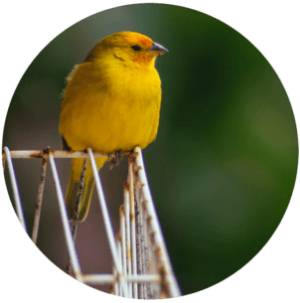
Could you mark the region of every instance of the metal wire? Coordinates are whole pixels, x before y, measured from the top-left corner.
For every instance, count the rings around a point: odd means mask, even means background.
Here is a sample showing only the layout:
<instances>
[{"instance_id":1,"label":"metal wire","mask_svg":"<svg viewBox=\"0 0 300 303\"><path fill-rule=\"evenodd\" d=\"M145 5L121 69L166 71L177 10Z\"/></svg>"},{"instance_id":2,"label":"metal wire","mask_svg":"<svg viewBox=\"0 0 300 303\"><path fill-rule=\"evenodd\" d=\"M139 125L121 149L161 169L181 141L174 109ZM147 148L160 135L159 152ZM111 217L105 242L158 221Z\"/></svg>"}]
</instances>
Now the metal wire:
<instances>
[{"instance_id":1,"label":"metal wire","mask_svg":"<svg viewBox=\"0 0 300 303\"><path fill-rule=\"evenodd\" d=\"M129 193L130 203L130 224L131 236L132 246L131 250L132 256L132 271L133 275L137 275L137 255L136 228L136 224L135 203L134 182L133 169L133 165L131 161L129 161L128 172ZM138 298L138 292L137 283L133 282L133 298Z\"/></svg>"},{"instance_id":2,"label":"metal wire","mask_svg":"<svg viewBox=\"0 0 300 303\"><path fill-rule=\"evenodd\" d=\"M16 211L20 221L24 229L26 230L26 225L23 212L22 206L21 202L18 188L15 174L12 161L10 152L8 148L9 147L4 147L5 159L7 160L2 162L4 163L7 162L8 169L11 183L13 194L14 200L16 207Z\"/></svg>"},{"instance_id":3,"label":"metal wire","mask_svg":"<svg viewBox=\"0 0 300 303\"><path fill-rule=\"evenodd\" d=\"M141 151L141 149L137 147L134 151L138 154L135 159L136 161L137 174L142 184L141 188L145 199L145 205L148 215L150 219L149 221L153 231L154 241L156 244L158 249L157 251L158 255L161 259L162 270L162 274L165 279L166 287L174 298L175 297L180 295L179 287L175 278L172 268L171 264L165 244L154 205L150 191L147 179L145 172L145 169Z\"/></svg>"},{"instance_id":4,"label":"metal wire","mask_svg":"<svg viewBox=\"0 0 300 303\"><path fill-rule=\"evenodd\" d=\"M71 264L76 278L80 280L81 280L81 270L78 257L76 252L75 245L75 244L73 240L71 229L69 223L63 195L58 175L53 155L50 151L49 156L49 160L51 169L53 176L54 181L56 190L57 198L59 206L60 214L62 222L67 246Z\"/></svg>"},{"instance_id":5,"label":"metal wire","mask_svg":"<svg viewBox=\"0 0 300 303\"><path fill-rule=\"evenodd\" d=\"M149 299L180 296L180 291L173 272L160 226L151 195L140 148L136 148L128 157L128 174L127 181L124 187L124 199L119 211L119 229L115 234L114 232L95 159L99 157L108 156L99 153L95 153L90 149L86 152L76 152L53 150L48 150L11 151L5 146L3 156L3 164L7 163L17 214L24 228L26 228L15 172L12 162L12 158L19 159L32 159L39 158L43 159L34 220L32 235L33 240L37 242L40 217L42 207L43 195L45 185L47 164L48 162L53 177L59 210L71 266L75 277L84 283L92 285L111 285L113 293L124 297ZM55 162L55 158L85 158L90 161L95 182L97 198L101 212L109 247L113 262L112 273L95 273L83 274L71 229L58 173Z\"/></svg>"},{"instance_id":6,"label":"metal wire","mask_svg":"<svg viewBox=\"0 0 300 303\"><path fill-rule=\"evenodd\" d=\"M98 198L99 203L103 218L105 228L109 243L110 249L112 256L114 265L118 276L116 277L120 280L122 292L127 295L126 289L123 283L123 277L121 268L121 264L117 249L115 240L111 221L109 216L106 202L102 186L98 172L96 162L92 151L89 147L88 152L89 156L95 181Z\"/></svg>"},{"instance_id":7,"label":"metal wire","mask_svg":"<svg viewBox=\"0 0 300 303\"><path fill-rule=\"evenodd\" d=\"M38 188L37 199L35 208L35 212L33 224L32 233L32 241L37 244L37 239L39 230L40 220L42 208L44 192L46 180L47 164L47 160L43 158L42 161L41 171L40 182Z\"/></svg>"}]
</instances>

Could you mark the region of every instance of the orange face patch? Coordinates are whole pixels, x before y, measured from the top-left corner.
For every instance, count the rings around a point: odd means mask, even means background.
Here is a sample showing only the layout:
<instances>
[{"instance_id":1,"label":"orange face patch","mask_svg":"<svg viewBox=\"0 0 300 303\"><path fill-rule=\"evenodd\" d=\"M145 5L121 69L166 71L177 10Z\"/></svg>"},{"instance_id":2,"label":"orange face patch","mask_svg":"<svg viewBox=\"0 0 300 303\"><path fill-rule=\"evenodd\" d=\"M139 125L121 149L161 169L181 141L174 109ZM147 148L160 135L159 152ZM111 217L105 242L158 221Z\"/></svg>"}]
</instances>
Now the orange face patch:
<instances>
[{"instance_id":1,"label":"orange face patch","mask_svg":"<svg viewBox=\"0 0 300 303\"><path fill-rule=\"evenodd\" d=\"M140 63L147 63L151 61L155 55L151 53L138 53L140 54L136 54L132 59L132 61Z\"/></svg>"},{"instance_id":2,"label":"orange face patch","mask_svg":"<svg viewBox=\"0 0 300 303\"><path fill-rule=\"evenodd\" d=\"M139 42L143 47L147 49L150 48L151 48L151 47L153 43L151 39L147 38L141 38L140 37Z\"/></svg>"},{"instance_id":3,"label":"orange face patch","mask_svg":"<svg viewBox=\"0 0 300 303\"><path fill-rule=\"evenodd\" d=\"M124 32L124 37L126 40L128 44L136 44L141 46L142 48L147 49L151 48L151 47L153 43L152 39L146 36L139 33L127 32L125 34Z\"/></svg>"}]
</instances>

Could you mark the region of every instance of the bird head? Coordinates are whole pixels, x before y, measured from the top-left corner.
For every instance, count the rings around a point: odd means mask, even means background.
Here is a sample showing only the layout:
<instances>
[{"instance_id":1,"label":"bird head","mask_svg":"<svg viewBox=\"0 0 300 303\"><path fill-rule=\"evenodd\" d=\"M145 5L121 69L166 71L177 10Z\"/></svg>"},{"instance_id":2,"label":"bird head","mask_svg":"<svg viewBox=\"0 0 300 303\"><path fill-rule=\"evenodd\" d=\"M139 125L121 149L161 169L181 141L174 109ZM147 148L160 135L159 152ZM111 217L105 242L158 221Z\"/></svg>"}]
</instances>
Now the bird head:
<instances>
[{"instance_id":1,"label":"bird head","mask_svg":"<svg viewBox=\"0 0 300 303\"><path fill-rule=\"evenodd\" d=\"M130 32L118 32L107 36L96 45L92 50L88 56L87 60L95 60L100 59L107 55L112 56L116 60L118 60L126 64L135 65L154 65L155 59L159 56L164 54L169 51L165 47L158 43L153 41L151 38L143 34L135 32Z\"/></svg>"}]
</instances>

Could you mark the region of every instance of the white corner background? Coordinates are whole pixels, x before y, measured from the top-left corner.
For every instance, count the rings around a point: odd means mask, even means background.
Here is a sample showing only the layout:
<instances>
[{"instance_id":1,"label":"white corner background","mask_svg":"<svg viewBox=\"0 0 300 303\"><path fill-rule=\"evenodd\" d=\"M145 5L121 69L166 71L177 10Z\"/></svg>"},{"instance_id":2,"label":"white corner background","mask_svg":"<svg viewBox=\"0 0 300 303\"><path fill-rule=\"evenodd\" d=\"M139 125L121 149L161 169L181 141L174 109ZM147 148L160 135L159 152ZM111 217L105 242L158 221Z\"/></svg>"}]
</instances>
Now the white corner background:
<instances>
[{"instance_id":1,"label":"white corner background","mask_svg":"<svg viewBox=\"0 0 300 303\"><path fill-rule=\"evenodd\" d=\"M2 134L7 109L15 88L27 67L42 48L51 40L69 26L90 15L105 9L125 4L162 1L107 1L29 0L23 1L12 0L0 2L0 42L0 125ZM222 282L201 292L175 299L171 302L184 302L221 303L286 302L291 303L300 302L300 186L298 177L290 205L279 227L271 239L253 260L236 273ZM274 1L264 0L219 0L177 1L173 0L162 3L176 4L196 9L217 18L231 26L247 38L264 54L279 76L289 96L299 128L300 120L300 21L297 0ZM128 300L102 293L79 283L59 270L37 250L23 231L12 209L1 172L0 181L0 302L67 302L119 302Z\"/></svg>"}]
</instances>

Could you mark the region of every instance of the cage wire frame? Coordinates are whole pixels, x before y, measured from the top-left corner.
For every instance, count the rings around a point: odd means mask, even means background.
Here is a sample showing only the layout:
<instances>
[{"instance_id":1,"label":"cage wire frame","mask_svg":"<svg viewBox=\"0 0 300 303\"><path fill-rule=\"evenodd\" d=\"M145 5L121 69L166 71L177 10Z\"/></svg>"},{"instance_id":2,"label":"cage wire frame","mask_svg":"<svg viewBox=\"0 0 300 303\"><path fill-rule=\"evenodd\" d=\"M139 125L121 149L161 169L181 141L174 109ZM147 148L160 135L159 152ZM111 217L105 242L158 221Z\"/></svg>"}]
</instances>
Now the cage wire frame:
<instances>
[{"instance_id":1,"label":"cage wire frame","mask_svg":"<svg viewBox=\"0 0 300 303\"><path fill-rule=\"evenodd\" d=\"M115 234L109 214L100 176L97 169L95 158L104 156L103 154L95 153L90 149L85 152L54 150L49 149L41 150L16 150L10 151L8 147L3 147L3 168L7 167L17 215L23 227L28 232L15 172L12 159L42 159L40 179L38 187L31 238L36 244L38 236L47 169L50 168L54 182L60 216L61 220L71 268L75 278L84 283L91 285L110 285L113 293L117 295L129 298L139 298L144 299L167 298L180 296L180 290L173 271L155 208L146 175L141 149L137 147L128 156L128 174L123 191L123 201L119 209L119 229ZM113 263L112 273L96 273L86 274L82 272L79 258L76 250L75 239L69 220L63 193L55 160L58 158L85 158L90 162L94 178L97 197L97 201L99 205Z\"/></svg>"}]
</instances>

